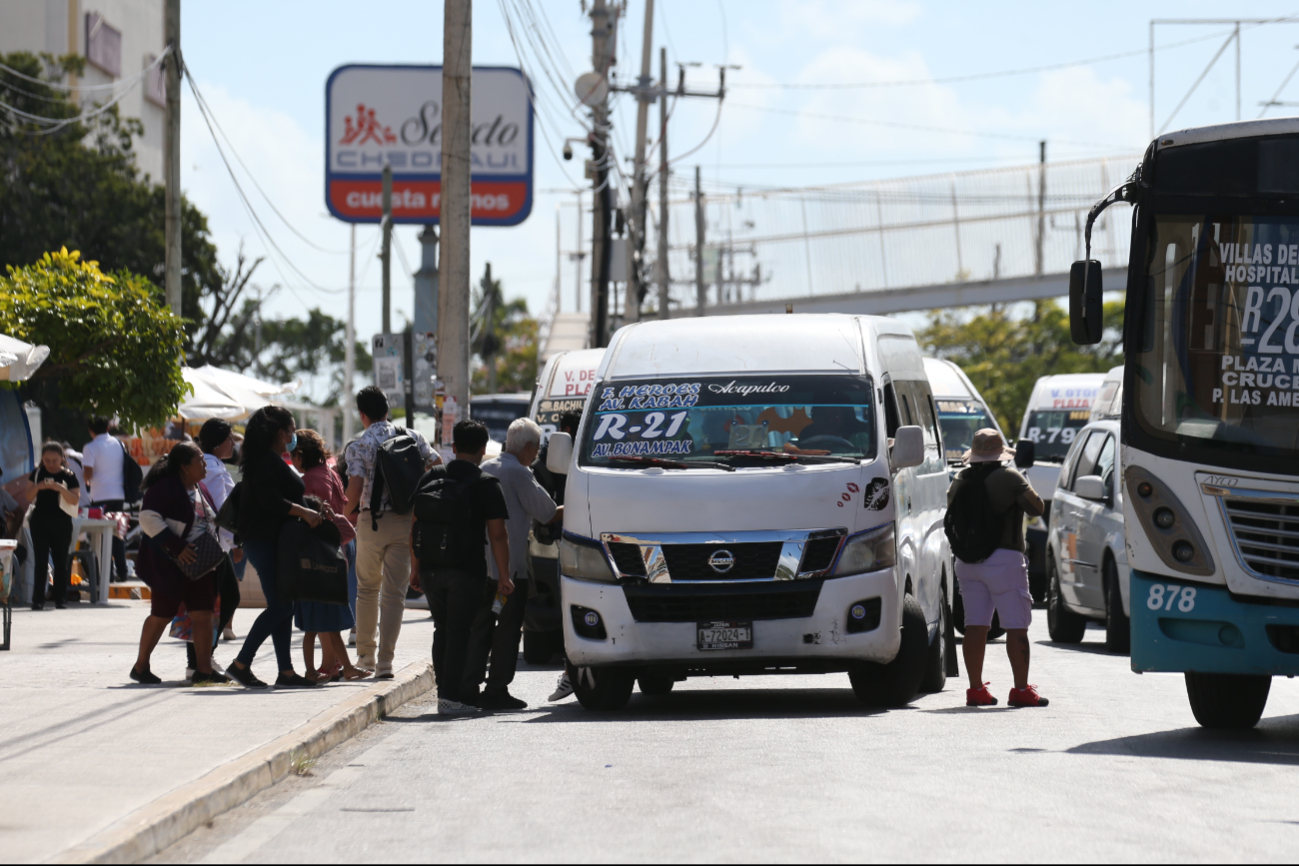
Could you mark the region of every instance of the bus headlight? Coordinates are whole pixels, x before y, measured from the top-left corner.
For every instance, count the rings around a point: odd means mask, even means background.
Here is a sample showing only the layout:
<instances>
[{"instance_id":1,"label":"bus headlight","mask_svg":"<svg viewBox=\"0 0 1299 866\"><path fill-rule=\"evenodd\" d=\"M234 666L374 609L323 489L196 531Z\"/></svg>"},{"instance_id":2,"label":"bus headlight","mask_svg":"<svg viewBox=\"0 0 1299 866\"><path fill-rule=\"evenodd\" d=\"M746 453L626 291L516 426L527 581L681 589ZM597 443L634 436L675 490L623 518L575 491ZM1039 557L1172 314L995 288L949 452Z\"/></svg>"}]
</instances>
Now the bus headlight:
<instances>
[{"instance_id":1,"label":"bus headlight","mask_svg":"<svg viewBox=\"0 0 1299 866\"><path fill-rule=\"evenodd\" d=\"M616 578L601 547L576 543L565 538L558 542L560 568L562 576L583 580L612 583L616 583Z\"/></svg>"},{"instance_id":2,"label":"bus headlight","mask_svg":"<svg viewBox=\"0 0 1299 866\"><path fill-rule=\"evenodd\" d=\"M831 576L836 577L851 575L892 567L896 562L895 532L892 523L888 525L867 531L851 537L846 541Z\"/></svg>"}]
</instances>

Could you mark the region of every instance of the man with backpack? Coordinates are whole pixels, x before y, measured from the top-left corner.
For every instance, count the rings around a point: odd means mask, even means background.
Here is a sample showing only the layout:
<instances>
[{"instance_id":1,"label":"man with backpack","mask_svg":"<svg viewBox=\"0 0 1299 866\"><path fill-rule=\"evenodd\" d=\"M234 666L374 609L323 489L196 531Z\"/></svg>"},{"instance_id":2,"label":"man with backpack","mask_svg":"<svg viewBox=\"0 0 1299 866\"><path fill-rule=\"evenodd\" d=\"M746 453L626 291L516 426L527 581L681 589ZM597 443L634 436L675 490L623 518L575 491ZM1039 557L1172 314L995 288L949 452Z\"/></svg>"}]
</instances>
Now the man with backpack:
<instances>
[{"instance_id":1,"label":"man with backpack","mask_svg":"<svg viewBox=\"0 0 1299 866\"><path fill-rule=\"evenodd\" d=\"M488 540L499 573L505 575L496 585L497 592L508 597L514 588L508 577L509 551L505 521L509 515L499 480L480 471L489 436L486 426L467 419L456 424L453 431L454 460L444 466L435 466L422 477L413 506L415 521L412 530L412 584L426 592L435 626L432 654L437 686L439 715L456 715L480 711L478 707L462 700L472 627L489 589L484 546Z\"/></svg>"},{"instance_id":2,"label":"man with backpack","mask_svg":"<svg viewBox=\"0 0 1299 866\"><path fill-rule=\"evenodd\" d=\"M1015 680L1007 704L1019 707L1047 706L1048 700L1039 696L1035 686L1028 683L1030 648L1027 631L1031 621L1032 598L1029 589L1024 533L1024 516L1041 516L1046 506L1022 474L1004 462L1015 457L996 429L987 428L976 431L971 448L964 457L967 465L949 489L945 528L954 556L966 618L963 650L970 686L967 690L967 706L996 705L997 701L982 678L987 637L995 609L1007 634L1007 652Z\"/></svg>"},{"instance_id":3,"label":"man with backpack","mask_svg":"<svg viewBox=\"0 0 1299 866\"><path fill-rule=\"evenodd\" d=\"M358 667L374 671L377 679L392 679L395 647L401 628L410 573L410 505L423 473L440 459L421 434L411 428L398 428L388 420L389 404L384 392L371 384L357 393L356 404L365 432L347 448L346 457L349 478L346 491L346 515L360 511L357 527L357 589L356 616Z\"/></svg>"}]
</instances>

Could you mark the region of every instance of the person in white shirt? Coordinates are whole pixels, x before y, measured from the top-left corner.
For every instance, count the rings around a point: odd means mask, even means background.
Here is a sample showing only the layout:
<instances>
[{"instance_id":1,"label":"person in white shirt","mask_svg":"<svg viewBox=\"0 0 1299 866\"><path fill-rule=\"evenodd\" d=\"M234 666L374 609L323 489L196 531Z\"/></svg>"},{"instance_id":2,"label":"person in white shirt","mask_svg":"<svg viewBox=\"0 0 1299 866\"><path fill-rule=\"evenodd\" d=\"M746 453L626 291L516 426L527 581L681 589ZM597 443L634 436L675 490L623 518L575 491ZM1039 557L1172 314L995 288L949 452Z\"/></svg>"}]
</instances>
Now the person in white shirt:
<instances>
[{"instance_id":1,"label":"person in white shirt","mask_svg":"<svg viewBox=\"0 0 1299 866\"><path fill-rule=\"evenodd\" d=\"M105 513L125 511L124 474L124 461L127 457L125 447L121 441L109 434L110 420L102 416L91 417L89 428L92 438L83 449L81 459L86 485L89 489L90 506L102 508ZM114 533L112 547L117 581L127 581L125 542Z\"/></svg>"},{"instance_id":2,"label":"person in white shirt","mask_svg":"<svg viewBox=\"0 0 1299 866\"><path fill-rule=\"evenodd\" d=\"M235 444L232 425L223 419L208 419L200 429L198 443L203 453L207 473L202 482L218 512L227 500L235 484L224 461L232 456ZM242 597L238 583L242 581L246 566L242 551L230 530L220 529L218 535L221 545L232 557L234 580L222 580L217 587L220 598L221 610L218 627L223 640L232 641L237 638L232 626L233 617Z\"/></svg>"}]
</instances>

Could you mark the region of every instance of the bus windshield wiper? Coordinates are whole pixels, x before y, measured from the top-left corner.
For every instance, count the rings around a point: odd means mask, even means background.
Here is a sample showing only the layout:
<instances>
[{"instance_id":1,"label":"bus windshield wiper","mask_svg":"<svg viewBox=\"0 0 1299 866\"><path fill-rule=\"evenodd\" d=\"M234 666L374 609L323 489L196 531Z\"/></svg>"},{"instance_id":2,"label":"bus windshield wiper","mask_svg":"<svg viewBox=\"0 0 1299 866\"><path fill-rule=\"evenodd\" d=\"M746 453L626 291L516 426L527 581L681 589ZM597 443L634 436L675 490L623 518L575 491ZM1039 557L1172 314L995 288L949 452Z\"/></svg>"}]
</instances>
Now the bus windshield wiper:
<instances>
[{"instance_id":1,"label":"bus windshield wiper","mask_svg":"<svg viewBox=\"0 0 1299 866\"><path fill-rule=\"evenodd\" d=\"M723 450L714 452L714 456L733 457L748 457L767 460L774 459L784 460L788 462L831 463L857 463L860 459L844 456L827 455L768 450Z\"/></svg>"},{"instance_id":2,"label":"bus windshield wiper","mask_svg":"<svg viewBox=\"0 0 1299 866\"><path fill-rule=\"evenodd\" d=\"M735 471L733 466L719 461L685 461L673 460L657 457L637 455L615 455L608 458L612 460L670 469L714 468L726 471Z\"/></svg>"}]
</instances>

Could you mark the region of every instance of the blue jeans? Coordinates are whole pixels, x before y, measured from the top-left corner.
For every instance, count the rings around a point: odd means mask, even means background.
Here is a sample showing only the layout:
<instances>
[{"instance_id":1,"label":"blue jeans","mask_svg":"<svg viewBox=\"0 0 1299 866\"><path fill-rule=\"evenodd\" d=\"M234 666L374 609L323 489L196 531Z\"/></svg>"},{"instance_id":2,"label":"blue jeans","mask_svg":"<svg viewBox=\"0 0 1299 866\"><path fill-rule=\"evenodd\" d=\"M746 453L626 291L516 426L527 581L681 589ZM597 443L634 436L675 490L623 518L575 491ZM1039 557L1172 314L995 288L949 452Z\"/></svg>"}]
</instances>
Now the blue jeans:
<instances>
[{"instance_id":1,"label":"blue jeans","mask_svg":"<svg viewBox=\"0 0 1299 866\"><path fill-rule=\"evenodd\" d=\"M292 670L291 639L294 606L292 602L278 600L276 589L276 543L272 541L249 540L244 543L245 555L256 570L267 604L265 609L253 623L237 659L242 665L250 667L259 649L269 636L272 640L280 672Z\"/></svg>"},{"instance_id":2,"label":"blue jeans","mask_svg":"<svg viewBox=\"0 0 1299 866\"><path fill-rule=\"evenodd\" d=\"M354 538L342 546L342 551L348 561L348 587L349 607L355 621L357 592L356 553L356 539Z\"/></svg>"}]
</instances>

